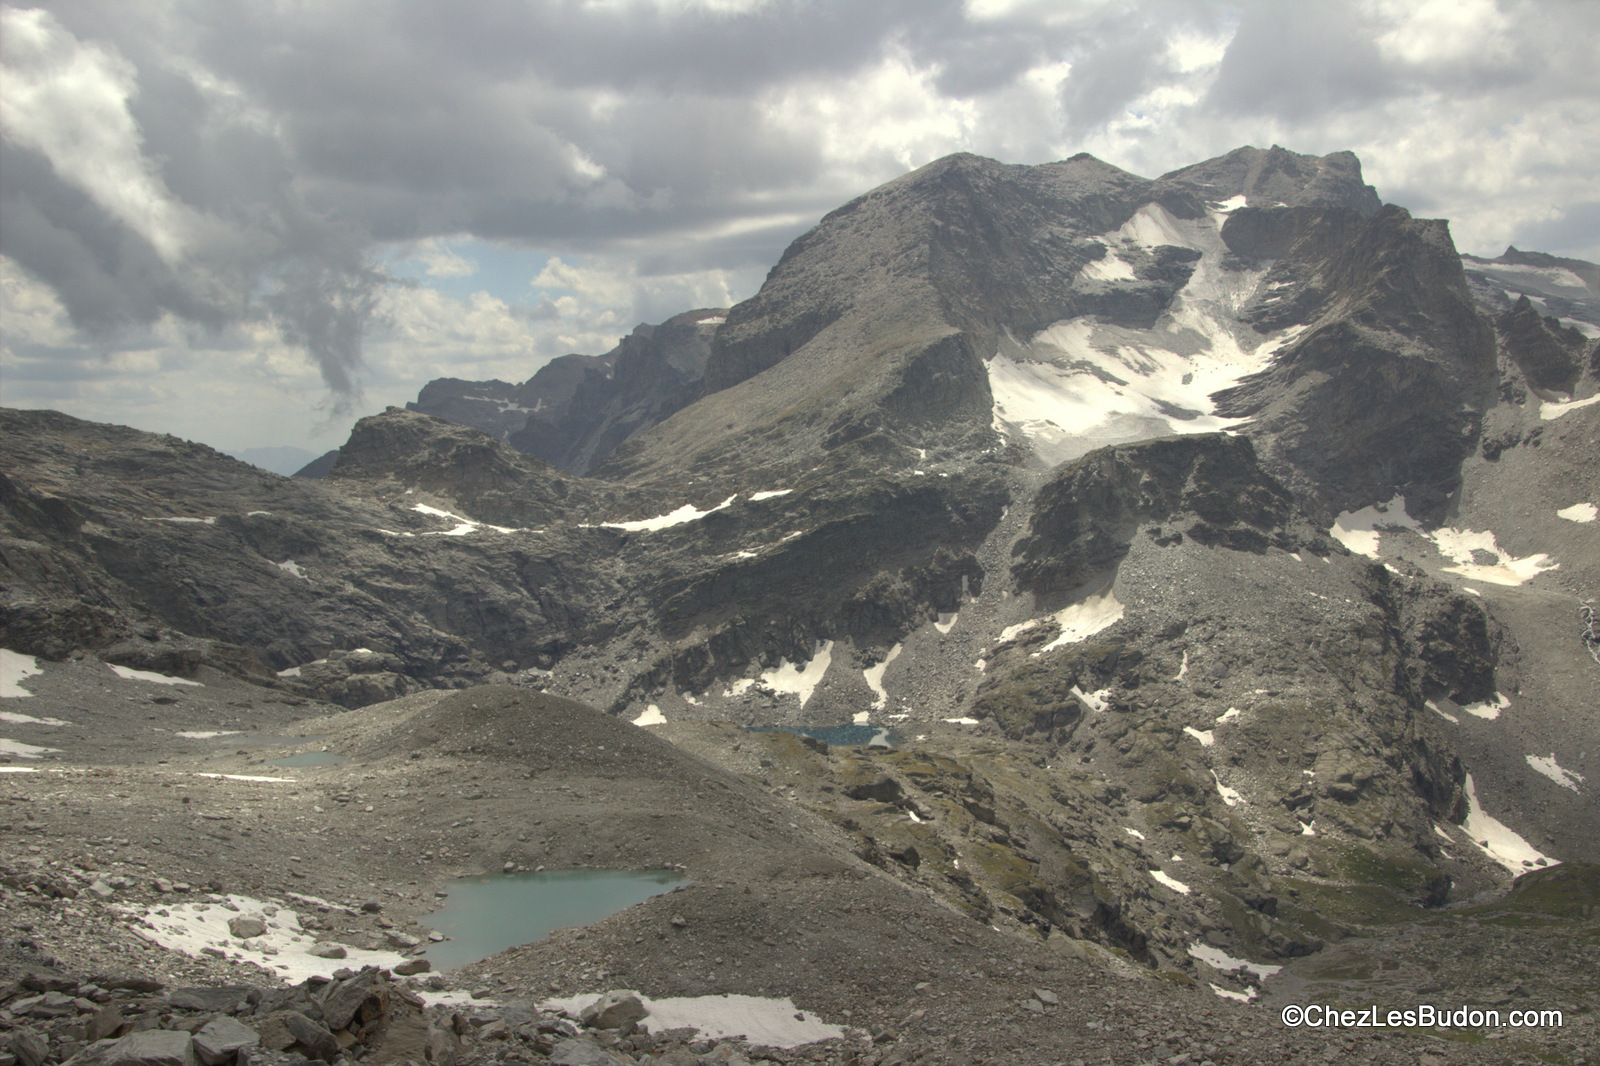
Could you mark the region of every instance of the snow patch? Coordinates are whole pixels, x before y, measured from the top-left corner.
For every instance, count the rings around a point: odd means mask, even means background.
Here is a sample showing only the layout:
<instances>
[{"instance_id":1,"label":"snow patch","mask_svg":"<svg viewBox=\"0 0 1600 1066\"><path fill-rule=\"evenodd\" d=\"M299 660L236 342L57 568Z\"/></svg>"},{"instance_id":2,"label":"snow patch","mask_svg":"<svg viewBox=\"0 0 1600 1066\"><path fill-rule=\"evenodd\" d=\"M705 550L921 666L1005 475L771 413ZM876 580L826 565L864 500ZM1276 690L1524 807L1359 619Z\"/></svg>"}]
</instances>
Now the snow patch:
<instances>
[{"instance_id":1,"label":"snow patch","mask_svg":"<svg viewBox=\"0 0 1600 1066\"><path fill-rule=\"evenodd\" d=\"M1441 552L1459 565L1444 568L1446 572L1458 574L1466 578L1509 586L1521 585L1543 571L1555 569L1560 565L1549 561L1549 556L1541 553L1520 558L1513 557L1499 547L1493 533L1441 528L1429 535ZM1474 561L1474 552L1484 552L1495 557L1496 563L1484 565Z\"/></svg>"},{"instance_id":2,"label":"snow patch","mask_svg":"<svg viewBox=\"0 0 1600 1066\"><path fill-rule=\"evenodd\" d=\"M649 704L644 712L634 719L632 724L643 727L653 725L664 724L668 721L657 705Z\"/></svg>"},{"instance_id":3,"label":"snow patch","mask_svg":"<svg viewBox=\"0 0 1600 1066\"><path fill-rule=\"evenodd\" d=\"M1184 649L1178 673L1174 676L1173 680L1180 681L1185 677L1188 669L1189 661L1188 651Z\"/></svg>"},{"instance_id":4,"label":"snow patch","mask_svg":"<svg viewBox=\"0 0 1600 1066\"><path fill-rule=\"evenodd\" d=\"M1465 788L1470 812L1461 827L1474 844L1488 856L1513 873L1520 874L1536 866L1558 864L1553 860L1536 850L1523 838L1503 823L1484 812L1478 801L1472 775L1466 774Z\"/></svg>"},{"instance_id":5,"label":"snow patch","mask_svg":"<svg viewBox=\"0 0 1600 1066\"><path fill-rule=\"evenodd\" d=\"M1575 792L1579 792L1579 784L1585 780L1583 775L1561 768L1557 762L1554 752L1547 758L1530 754L1524 757L1532 769L1563 787Z\"/></svg>"},{"instance_id":6,"label":"snow patch","mask_svg":"<svg viewBox=\"0 0 1600 1066\"><path fill-rule=\"evenodd\" d=\"M1226 786L1222 783L1215 770L1211 771L1219 795L1227 806L1238 806L1243 800L1241 793L1236 790Z\"/></svg>"},{"instance_id":7,"label":"snow patch","mask_svg":"<svg viewBox=\"0 0 1600 1066\"><path fill-rule=\"evenodd\" d=\"M1600 516L1600 511L1594 503L1578 503L1556 512L1558 517L1577 523L1586 523L1595 522Z\"/></svg>"},{"instance_id":8,"label":"snow patch","mask_svg":"<svg viewBox=\"0 0 1600 1066\"><path fill-rule=\"evenodd\" d=\"M1105 711L1109 705L1107 698L1111 690L1107 688L1087 693L1084 692L1076 685L1069 691L1089 713L1100 713Z\"/></svg>"},{"instance_id":9,"label":"snow patch","mask_svg":"<svg viewBox=\"0 0 1600 1066\"><path fill-rule=\"evenodd\" d=\"M1211 396L1266 367L1275 353L1306 330L1300 325L1266 341L1239 320L1238 312L1254 297L1263 272L1223 269L1227 251L1219 231L1227 209L1219 209L1197 220L1179 220L1153 203L1138 211L1116 234L1102 238L1109 254L1083 267L1082 279L1113 284L1130 280L1134 272L1118 250L1129 244L1150 247L1166 244L1196 249L1202 254L1187 282L1151 329L1118 327L1085 317L1061 320L1026 338L1005 337L988 365L996 430L1025 437L1041 460L1054 465L1078 457L1098 447L1182 433L1223 431L1242 421L1217 416Z\"/></svg>"},{"instance_id":10,"label":"snow patch","mask_svg":"<svg viewBox=\"0 0 1600 1066\"><path fill-rule=\"evenodd\" d=\"M1132 828L1124 827L1124 831L1131 836L1137 839L1142 840L1146 839L1144 834L1142 832Z\"/></svg>"},{"instance_id":11,"label":"snow patch","mask_svg":"<svg viewBox=\"0 0 1600 1066\"><path fill-rule=\"evenodd\" d=\"M1510 701L1502 694L1497 692L1495 700L1462 706L1462 710L1477 717L1489 720L1497 719L1502 711L1510 708Z\"/></svg>"},{"instance_id":12,"label":"snow patch","mask_svg":"<svg viewBox=\"0 0 1600 1066\"><path fill-rule=\"evenodd\" d=\"M1092 261L1083 267L1080 273L1080 277L1107 282L1137 279L1133 267L1120 257L1113 251L1108 249L1106 254L1100 259Z\"/></svg>"},{"instance_id":13,"label":"snow patch","mask_svg":"<svg viewBox=\"0 0 1600 1066\"><path fill-rule=\"evenodd\" d=\"M1110 627L1124 617L1124 607L1116 598L1113 590L1109 588L1098 596L1091 596L1079 603L1067 607L1051 616L1060 629L1058 636L1033 655L1037 656L1067 644L1080 642ZM1002 640L1008 639L1006 635L1019 627L1009 627L1002 635ZM1021 628L1031 628L1025 622Z\"/></svg>"},{"instance_id":14,"label":"snow patch","mask_svg":"<svg viewBox=\"0 0 1600 1066\"><path fill-rule=\"evenodd\" d=\"M1203 731L1185 725L1183 732L1193 737L1204 747L1211 747L1214 743L1214 731Z\"/></svg>"},{"instance_id":15,"label":"snow patch","mask_svg":"<svg viewBox=\"0 0 1600 1066\"><path fill-rule=\"evenodd\" d=\"M1214 983L1208 982L1209 987L1219 997L1247 1004L1257 998L1258 994L1254 987L1249 988L1243 993L1232 991L1221 987Z\"/></svg>"},{"instance_id":16,"label":"snow patch","mask_svg":"<svg viewBox=\"0 0 1600 1066\"><path fill-rule=\"evenodd\" d=\"M855 712L852 716L852 725L866 725L870 723L870 711Z\"/></svg>"},{"instance_id":17,"label":"snow patch","mask_svg":"<svg viewBox=\"0 0 1600 1066\"><path fill-rule=\"evenodd\" d=\"M751 1044L787 1048L845 1036L844 1027L823 1022L816 1014L798 1009L789 996L780 999L739 994L725 994L699 997L639 998L647 1013L640 1026L648 1031L658 1032L678 1028L693 1028L712 1040L742 1035ZM597 994L586 994L569 998L545 1001L541 1007L560 1007L573 1017L601 997Z\"/></svg>"},{"instance_id":18,"label":"snow patch","mask_svg":"<svg viewBox=\"0 0 1600 1066\"><path fill-rule=\"evenodd\" d=\"M489 529L501 534L524 532L538 533L542 531L502 527L476 521L447 511L422 504L414 504L411 509L419 513L451 520L457 523L452 529L444 531L425 531L422 536L464 536L476 532L480 529Z\"/></svg>"},{"instance_id":19,"label":"snow patch","mask_svg":"<svg viewBox=\"0 0 1600 1066\"><path fill-rule=\"evenodd\" d=\"M942 719L947 723L973 726L980 724L978 719L967 717L955 717Z\"/></svg>"},{"instance_id":20,"label":"snow patch","mask_svg":"<svg viewBox=\"0 0 1600 1066\"><path fill-rule=\"evenodd\" d=\"M15 724L28 724L55 727L70 725L70 722L56 718L46 717L42 718L15 712L0 712L0 721Z\"/></svg>"},{"instance_id":21,"label":"snow patch","mask_svg":"<svg viewBox=\"0 0 1600 1066\"><path fill-rule=\"evenodd\" d=\"M1154 880L1170 889L1183 895L1188 895L1191 891L1190 887L1159 870L1152 870L1148 873Z\"/></svg>"},{"instance_id":22,"label":"snow patch","mask_svg":"<svg viewBox=\"0 0 1600 1066\"><path fill-rule=\"evenodd\" d=\"M1216 719L1217 725L1235 720L1242 716L1242 712L1236 707L1230 707L1227 711Z\"/></svg>"},{"instance_id":23,"label":"snow patch","mask_svg":"<svg viewBox=\"0 0 1600 1066\"><path fill-rule=\"evenodd\" d=\"M176 731L175 736L188 739L210 739L222 736L236 735L242 732L237 730L210 730L206 731Z\"/></svg>"},{"instance_id":24,"label":"snow patch","mask_svg":"<svg viewBox=\"0 0 1600 1066\"><path fill-rule=\"evenodd\" d=\"M1587 407L1600 402L1600 394L1585 399L1560 402L1541 402L1539 413L1541 420L1550 421L1558 418L1571 411Z\"/></svg>"},{"instance_id":25,"label":"snow patch","mask_svg":"<svg viewBox=\"0 0 1600 1066\"><path fill-rule=\"evenodd\" d=\"M767 499L781 497L792 493L795 490L789 489L782 490L766 490L753 493L750 498L752 502L758 502Z\"/></svg>"},{"instance_id":26,"label":"snow patch","mask_svg":"<svg viewBox=\"0 0 1600 1066\"><path fill-rule=\"evenodd\" d=\"M202 683L186 679L173 677L151 671L145 671L123 666L108 664L109 669L122 679L143 681L158 684L203 687Z\"/></svg>"},{"instance_id":27,"label":"snow patch","mask_svg":"<svg viewBox=\"0 0 1600 1066\"><path fill-rule=\"evenodd\" d=\"M297 563L292 560L287 560L276 564L277 568L281 571L301 580L309 581L308 577L301 567Z\"/></svg>"},{"instance_id":28,"label":"snow patch","mask_svg":"<svg viewBox=\"0 0 1600 1066\"><path fill-rule=\"evenodd\" d=\"M691 504L686 504L667 514L646 519L613 523L601 523L603 527L622 529L632 531L654 531L691 522L728 507L738 498L735 493L716 506L704 511L698 509Z\"/></svg>"},{"instance_id":29,"label":"snow patch","mask_svg":"<svg viewBox=\"0 0 1600 1066\"><path fill-rule=\"evenodd\" d=\"M1203 943L1194 943L1187 949L1190 956L1221 972L1230 972L1243 968L1263 980L1278 974L1283 967L1276 965L1254 963L1232 957L1219 949Z\"/></svg>"},{"instance_id":30,"label":"snow patch","mask_svg":"<svg viewBox=\"0 0 1600 1066\"><path fill-rule=\"evenodd\" d=\"M778 667L761 675L762 684L779 694L798 695L802 709L824 676L831 663L832 640L815 642L811 659L804 665L788 663L787 659L781 659Z\"/></svg>"},{"instance_id":31,"label":"snow patch","mask_svg":"<svg viewBox=\"0 0 1600 1066\"><path fill-rule=\"evenodd\" d=\"M938 614L938 619L934 624L934 628L938 630L941 634L948 634L954 626L959 616L959 612L954 612L948 613L942 612Z\"/></svg>"},{"instance_id":32,"label":"snow patch","mask_svg":"<svg viewBox=\"0 0 1600 1066\"><path fill-rule=\"evenodd\" d=\"M35 656L25 655L6 649L0 649L0 698L22 698L34 696L32 692L21 687L21 683L28 678L42 674L42 668L39 667Z\"/></svg>"},{"instance_id":33,"label":"snow patch","mask_svg":"<svg viewBox=\"0 0 1600 1066\"><path fill-rule=\"evenodd\" d=\"M252 963L290 982L297 983L315 976L330 977L335 970L346 967L357 969L369 965L390 969L406 960L396 952L363 950L346 945L346 958L333 961L308 954L317 938L302 927L298 914L287 906L240 895L210 896L206 902L162 903L130 912L136 916L133 931L159 946L198 958L206 947L223 950L231 959ZM268 928L263 936L241 939L231 935L227 921L234 916L260 917Z\"/></svg>"},{"instance_id":34,"label":"snow patch","mask_svg":"<svg viewBox=\"0 0 1600 1066\"><path fill-rule=\"evenodd\" d=\"M1425 701L1425 707L1431 710L1438 715L1453 724L1459 724L1459 718L1442 710L1432 699Z\"/></svg>"},{"instance_id":35,"label":"snow patch","mask_svg":"<svg viewBox=\"0 0 1600 1066\"><path fill-rule=\"evenodd\" d=\"M47 753L57 753L60 749L32 745L5 738L0 738L0 754L5 754L23 758L36 759Z\"/></svg>"},{"instance_id":36,"label":"snow patch","mask_svg":"<svg viewBox=\"0 0 1600 1066\"><path fill-rule=\"evenodd\" d=\"M1392 529L1411 530L1431 541L1438 550L1456 564L1443 570L1471 579L1512 586L1522 584L1543 571L1557 568L1559 564L1550 561L1547 554L1539 554L1517 558L1500 548L1493 533L1443 527L1429 532L1405 512L1405 497L1396 495L1390 501L1339 514L1328 534L1352 552L1379 559L1380 531ZM1478 562L1474 553L1486 553L1496 560L1488 564Z\"/></svg>"},{"instance_id":37,"label":"snow patch","mask_svg":"<svg viewBox=\"0 0 1600 1066\"><path fill-rule=\"evenodd\" d=\"M1377 559L1381 529L1407 529L1421 533L1421 526L1405 512L1405 497L1397 495L1386 503L1374 504L1354 512L1346 511L1339 514L1328 534L1352 552Z\"/></svg>"},{"instance_id":38,"label":"snow patch","mask_svg":"<svg viewBox=\"0 0 1600 1066\"><path fill-rule=\"evenodd\" d=\"M724 698L732 698L743 694L749 691L756 683L756 679L746 678L742 678L730 683L724 694Z\"/></svg>"}]
</instances>

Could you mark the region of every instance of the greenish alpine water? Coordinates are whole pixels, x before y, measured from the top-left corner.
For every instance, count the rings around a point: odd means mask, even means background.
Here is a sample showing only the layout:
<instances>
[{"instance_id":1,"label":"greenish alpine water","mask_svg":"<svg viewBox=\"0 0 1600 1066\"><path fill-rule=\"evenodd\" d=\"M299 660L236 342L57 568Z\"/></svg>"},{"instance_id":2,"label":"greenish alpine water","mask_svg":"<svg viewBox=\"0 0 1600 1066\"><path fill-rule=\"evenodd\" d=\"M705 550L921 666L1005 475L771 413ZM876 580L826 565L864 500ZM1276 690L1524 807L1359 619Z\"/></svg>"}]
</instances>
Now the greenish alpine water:
<instances>
[{"instance_id":1,"label":"greenish alpine water","mask_svg":"<svg viewBox=\"0 0 1600 1066\"><path fill-rule=\"evenodd\" d=\"M450 939L429 947L427 955L436 969L448 969L469 963L514 946L537 941L555 929L591 924L634 904L671 890L684 879L677 871L568 870L531 873L496 874L459 879L449 885L449 903L423 921Z\"/></svg>"}]
</instances>

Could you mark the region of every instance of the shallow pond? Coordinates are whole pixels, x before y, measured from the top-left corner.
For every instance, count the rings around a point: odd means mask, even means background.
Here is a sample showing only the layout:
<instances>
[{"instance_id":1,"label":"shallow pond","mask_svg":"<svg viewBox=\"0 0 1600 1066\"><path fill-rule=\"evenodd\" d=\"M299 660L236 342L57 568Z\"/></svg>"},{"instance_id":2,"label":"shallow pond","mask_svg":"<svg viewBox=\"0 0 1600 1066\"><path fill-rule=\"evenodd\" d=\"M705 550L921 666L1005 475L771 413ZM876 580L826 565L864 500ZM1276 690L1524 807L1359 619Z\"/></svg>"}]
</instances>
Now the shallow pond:
<instances>
[{"instance_id":1,"label":"shallow pond","mask_svg":"<svg viewBox=\"0 0 1600 1066\"><path fill-rule=\"evenodd\" d=\"M282 767L311 767L335 765L344 761L344 756L325 751L312 751L293 755L282 758L269 760L270 765Z\"/></svg>"},{"instance_id":2,"label":"shallow pond","mask_svg":"<svg viewBox=\"0 0 1600 1066\"><path fill-rule=\"evenodd\" d=\"M488 875L460 879L448 884L449 900L443 908L420 920L451 939L429 946L426 956L437 970L457 967L517 945L535 942L558 928L588 925L685 882L682 874L672 870L638 871L572 870Z\"/></svg>"},{"instance_id":3,"label":"shallow pond","mask_svg":"<svg viewBox=\"0 0 1600 1066\"><path fill-rule=\"evenodd\" d=\"M897 747L901 740L894 730L884 727L868 725L824 726L798 726L780 725L748 727L749 732L767 732L780 731L809 737L823 741L832 746L854 746Z\"/></svg>"}]
</instances>

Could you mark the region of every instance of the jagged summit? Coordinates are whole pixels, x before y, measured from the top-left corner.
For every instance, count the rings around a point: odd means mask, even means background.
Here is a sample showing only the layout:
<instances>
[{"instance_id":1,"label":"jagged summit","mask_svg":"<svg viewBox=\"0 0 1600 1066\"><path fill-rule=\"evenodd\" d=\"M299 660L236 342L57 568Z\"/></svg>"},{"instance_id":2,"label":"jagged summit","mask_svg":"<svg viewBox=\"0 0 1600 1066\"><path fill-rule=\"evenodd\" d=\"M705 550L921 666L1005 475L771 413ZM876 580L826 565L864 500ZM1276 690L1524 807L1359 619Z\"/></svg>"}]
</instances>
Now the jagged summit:
<instances>
[{"instance_id":1,"label":"jagged summit","mask_svg":"<svg viewBox=\"0 0 1600 1066\"><path fill-rule=\"evenodd\" d=\"M1162 179L1192 184L1209 190L1219 200L1243 195L1251 207L1319 205L1352 207L1363 215L1372 215L1382 204L1373 187L1363 182L1360 161L1352 151L1341 151L1318 157L1296 153L1275 145L1266 150L1245 146L1216 158L1167 173Z\"/></svg>"}]
</instances>

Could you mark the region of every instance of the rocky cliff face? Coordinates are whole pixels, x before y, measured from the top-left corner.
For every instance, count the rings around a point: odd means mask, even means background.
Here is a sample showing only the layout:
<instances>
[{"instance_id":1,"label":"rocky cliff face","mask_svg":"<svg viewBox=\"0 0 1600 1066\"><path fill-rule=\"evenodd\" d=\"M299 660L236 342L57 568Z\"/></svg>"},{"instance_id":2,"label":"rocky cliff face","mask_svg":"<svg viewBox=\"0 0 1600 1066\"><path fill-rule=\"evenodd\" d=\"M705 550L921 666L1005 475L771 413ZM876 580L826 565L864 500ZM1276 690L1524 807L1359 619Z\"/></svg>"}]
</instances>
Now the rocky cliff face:
<instances>
[{"instance_id":1,"label":"rocky cliff face","mask_svg":"<svg viewBox=\"0 0 1600 1066\"><path fill-rule=\"evenodd\" d=\"M442 379L429 382L408 409L475 427L522 451L575 474L586 475L625 439L665 419L698 398L711 340L723 318L723 311L701 310L682 313L659 325L641 324L610 352L600 356L567 355L550 361L522 385Z\"/></svg>"},{"instance_id":2,"label":"rocky cliff face","mask_svg":"<svg viewBox=\"0 0 1600 1066\"><path fill-rule=\"evenodd\" d=\"M1459 485L1459 463L1470 450L1495 382L1493 332L1476 312L1445 223L1412 219L1403 209L1390 206L1365 219L1354 211L1269 209L1267 218L1248 208L1231 216L1221 233L1231 250L1244 257L1272 261L1259 294L1242 313L1259 330L1294 328L1299 334L1268 368L1216 396L1220 413L1253 419L1249 432L1264 443L1272 462L1334 512L1400 493L1422 514L1436 513Z\"/></svg>"},{"instance_id":3,"label":"rocky cliff face","mask_svg":"<svg viewBox=\"0 0 1600 1066\"><path fill-rule=\"evenodd\" d=\"M821 820L849 860L1032 944L1088 939L1148 967L1196 975L1240 996L1257 980L1213 961L1297 958L1559 861L1600 859L1591 789L1600 771L1584 728L1594 673L1574 619L1599 586L1595 342L1549 302L1588 275L1532 260L1462 263L1443 224L1377 205L1353 158L1245 150L1150 181L1082 156L1038 168L964 157L938 161L843 206L792 246L756 296L725 313L693 312L632 336L608 356L553 363L523 387L430 385L423 399L456 421L398 409L360 422L323 482L278 479L191 444L39 412L3 413L0 642L53 661L79 653L201 676L211 669L286 695L361 706L420 690L498 681L568 697L661 731ZM876 748L741 730L864 727ZM1542 296L1490 301L1489 286L1514 275L1540 280Z\"/></svg>"}]
</instances>

